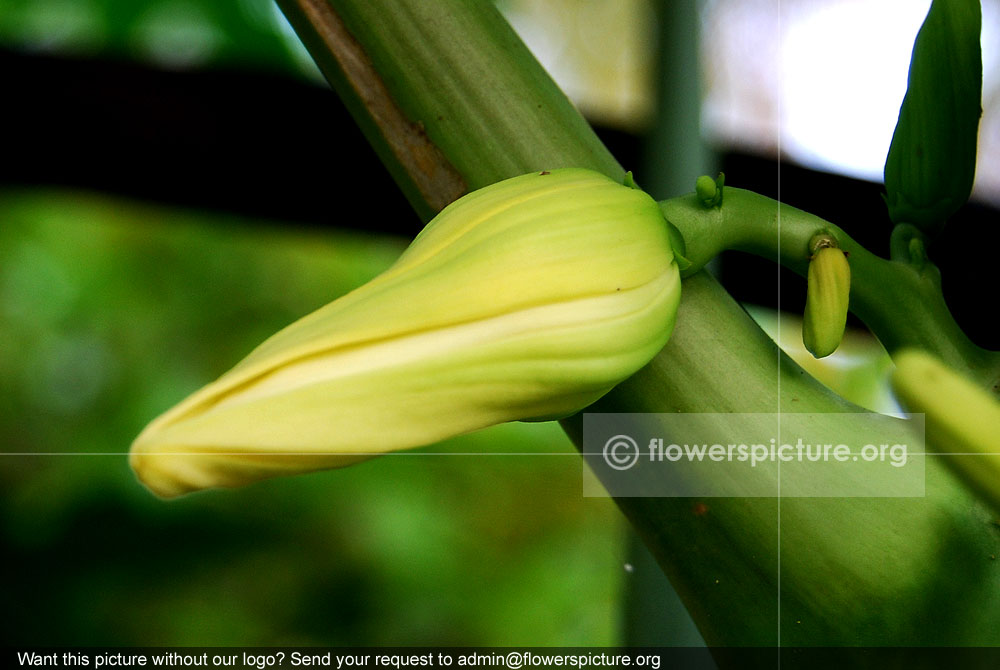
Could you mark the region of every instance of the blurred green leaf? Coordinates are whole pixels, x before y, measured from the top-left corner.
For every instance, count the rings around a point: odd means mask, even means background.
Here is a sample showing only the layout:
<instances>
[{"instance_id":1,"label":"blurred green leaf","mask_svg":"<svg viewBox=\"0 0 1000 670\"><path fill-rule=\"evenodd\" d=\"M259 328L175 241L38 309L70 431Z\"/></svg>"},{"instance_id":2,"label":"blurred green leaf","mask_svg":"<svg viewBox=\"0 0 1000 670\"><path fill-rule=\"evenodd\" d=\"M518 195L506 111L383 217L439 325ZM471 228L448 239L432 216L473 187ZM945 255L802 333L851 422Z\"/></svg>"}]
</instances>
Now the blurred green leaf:
<instances>
[{"instance_id":1,"label":"blurred green leaf","mask_svg":"<svg viewBox=\"0 0 1000 670\"><path fill-rule=\"evenodd\" d=\"M301 44L271 0L230 0L219 2L212 0L0 0L0 46L72 56L83 56L133 60L173 69L205 67L237 67L291 74L316 76L317 72Z\"/></svg>"},{"instance_id":2,"label":"blurred green leaf","mask_svg":"<svg viewBox=\"0 0 1000 670\"><path fill-rule=\"evenodd\" d=\"M127 464L127 445L150 418L226 370L272 332L372 278L391 264L407 244L403 239L338 230L302 230L279 222L158 207L106 196L41 189L0 192L0 454L0 551L19 576L0 590L0 607L19 614L5 626L4 638L25 645L377 645L616 644L615 604L627 575L622 568L621 517L612 500L581 496L581 460L556 423L512 423L346 469L272 481L237 491L208 492L165 504L137 483Z\"/></svg>"}]
</instances>

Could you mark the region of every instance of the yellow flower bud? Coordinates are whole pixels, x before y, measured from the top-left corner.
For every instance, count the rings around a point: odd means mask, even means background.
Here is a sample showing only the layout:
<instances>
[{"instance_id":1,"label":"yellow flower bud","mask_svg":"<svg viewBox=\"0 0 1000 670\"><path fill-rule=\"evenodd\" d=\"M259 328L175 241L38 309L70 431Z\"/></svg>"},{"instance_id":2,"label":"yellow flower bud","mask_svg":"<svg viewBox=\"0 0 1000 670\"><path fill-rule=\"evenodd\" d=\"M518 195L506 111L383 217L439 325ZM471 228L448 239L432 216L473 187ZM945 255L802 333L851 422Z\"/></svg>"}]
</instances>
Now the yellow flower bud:
<instances>
[{"instance_id":1,"label":"yellow flower bud","mask_svg":"<svg viewBox=\"0 0 1000 670\"><path fill-rule=\"evenodd\" d=\"M807 276L807 294L803 325L803 342L807 350L816 358L822 358L831 354L837 349L843 337L846 324L850 289L850 268L844 252L839 247L825 246L818 249L809 264Z\"/></svg>"},{"instance_id":2,"label":"yellow flower bud","mask_svg":"<svg viewBox=\"0 0 1000 670\"><path fill-rule=\"evenodd\" d=\"M160 496L169 497L204 488L237 486L274 476L342 466L385 452L420 446L501 422L560 418L585 408L648 362L665 344L672 329L680 294L679 275L660 208L649 195L584 169L563 169L524 175L475 191L448 206L423 230L393 266L377 278L275 334L230 371L152 422L133 443L130 461L141 481Z\"/></svg>"},{"instance_id":3,"label":"yellow flower bud","mask_svg":"<svg viewBox=\"0 0 1000 670\"><path fill-rule=\"evenodd\" d=\"M926 435L929 445L937 451L949 455L941 461L1000 511L1000 402L987 391L948 367L934 356L919 350L905 350L893 356L896 367L892 377L893 388L900 401L909 411L924 414Z\"/></svg>"}]
</instances>

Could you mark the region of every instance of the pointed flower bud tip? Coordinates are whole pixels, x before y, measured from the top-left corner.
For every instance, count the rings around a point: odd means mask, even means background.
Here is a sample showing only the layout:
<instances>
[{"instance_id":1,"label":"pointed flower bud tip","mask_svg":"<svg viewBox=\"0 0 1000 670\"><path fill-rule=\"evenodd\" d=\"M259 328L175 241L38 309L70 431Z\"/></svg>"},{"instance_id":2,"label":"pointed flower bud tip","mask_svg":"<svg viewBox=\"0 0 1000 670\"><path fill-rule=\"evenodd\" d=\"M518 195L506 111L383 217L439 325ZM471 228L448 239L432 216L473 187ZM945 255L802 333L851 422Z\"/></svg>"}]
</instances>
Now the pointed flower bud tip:
<instances>
[{"instance_id":1,"label":"pointed flower bud tip","mask_svg":"<svg viewBox=\"0 0 1000 670\"><path fill-rule=\"evenodd\" d=\"M259 346L231 370L152 422L134 442L129 461L142 482L160 496L170 497L205 488L237 486L270 477L347 465L385 452L416 447L505 421L560 418L586 407L648 362L665 344L672 329L680 295L679 274L659 205L648 194L584 169L562 169L516 177L476 191L451 204L432 220L391 268L367 284L283 329Z\"/></svg>"}]
</instances>

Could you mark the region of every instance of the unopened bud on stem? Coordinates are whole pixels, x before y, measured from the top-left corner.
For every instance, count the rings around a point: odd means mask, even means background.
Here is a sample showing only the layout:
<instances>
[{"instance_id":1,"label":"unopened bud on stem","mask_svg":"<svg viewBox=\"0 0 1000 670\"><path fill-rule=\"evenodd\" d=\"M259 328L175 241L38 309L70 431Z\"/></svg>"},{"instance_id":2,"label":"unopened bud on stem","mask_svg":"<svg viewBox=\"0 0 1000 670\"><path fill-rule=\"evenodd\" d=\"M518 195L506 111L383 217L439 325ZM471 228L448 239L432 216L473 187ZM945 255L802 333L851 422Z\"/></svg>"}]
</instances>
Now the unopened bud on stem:
<instances>
[{"instance_id":1,"label":"unopened bud on stem","mask_svg":"<svg viewBox=\"0 0 1000 670\"><path fill-rule=\"evenodd\" d=\"M807 350L816 358L822 358L831 354L838 348L844 334L849 303L850 285L850 266L844 253L837 245L834 237L827 235L817 235L810 242L810 251L814 252L809 264L807 276L807 294L803 325L803 342Z\"/></svg>"},{"instance_id":2,"label":"unopened bud on stem","mask_svg":"<svg viewBox=\"0 0 1000 670\"><path fill-rule=\"evenodd\" d=\"M274 476L342 466L385 452L421 446L504 421L563 417L585 408L644 365L664 346L672 329L680 295L679 273L659 205L647 194L588 170L564 169L519 176L467 194L436 216L390 269L364 286L292 324L263 343L234 368L151 423L134 442L129 461L141 480L158 495L169 497L204 488L237 486Z\"/></svg>"}]
</instances>

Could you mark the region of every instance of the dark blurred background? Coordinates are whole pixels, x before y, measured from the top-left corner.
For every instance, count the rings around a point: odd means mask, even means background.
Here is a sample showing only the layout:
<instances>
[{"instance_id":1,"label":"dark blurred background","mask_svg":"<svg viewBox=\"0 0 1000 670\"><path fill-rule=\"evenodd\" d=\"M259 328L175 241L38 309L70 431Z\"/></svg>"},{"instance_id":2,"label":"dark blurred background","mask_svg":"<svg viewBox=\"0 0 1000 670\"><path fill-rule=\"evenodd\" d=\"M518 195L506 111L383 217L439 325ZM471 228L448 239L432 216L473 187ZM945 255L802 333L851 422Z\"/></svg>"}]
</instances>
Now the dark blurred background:
<instances>
[{"instance_id":1,"label":"dark blurred background","mask_svg":"<svg viewBox=\"0 0 1000 670\"><path fill-rule=\"evenodd\" d=\"M149 420L230 367L270 333L368 280L390 264L421 225L271 2L260 0L0 0L0 452L0 549L11 567L1 596L6 644L182 645L491 644L615 644L629 637L622 608L651 570L628 549L627 528L610 500L581 498L581 462L556 424L513 424L358 466L163 503L138 486L124 458L130 442ZM621 160L659 198L689 191L697 174L724 170L729 184L758 190L830 219L878 253L887 253L888 221L871 165L842 163L787 119L824 119L794 98L796 70L784 66L813 22L857 3L821 0L679 2L507 0L499 6ZM983 287L997 249L996 173L981 169L976 201L949 225L956 232L932 250L957 318L981 345L1000 347L990 320L996 301ZM801 354L797 317L804 300L804 281L765 262L732 254L716 264L713 271L791 353ZM882 378L889 361L856 323L844 351L809 370L863 405L892 409ZM881 118L855 76L857 119L841 117L837 132L865 136L864 120ZM901 24L902 76L924 8ZM983 146L997 145L992 104L987 104ZM434 456L449 453L532 452L532 456ZM691 641L680 622L657 639ZM833 52L834 67L850 68L847 51ZM988 33L994 35L995 2L986 2Z\"/></svg>"}]
</instances>

